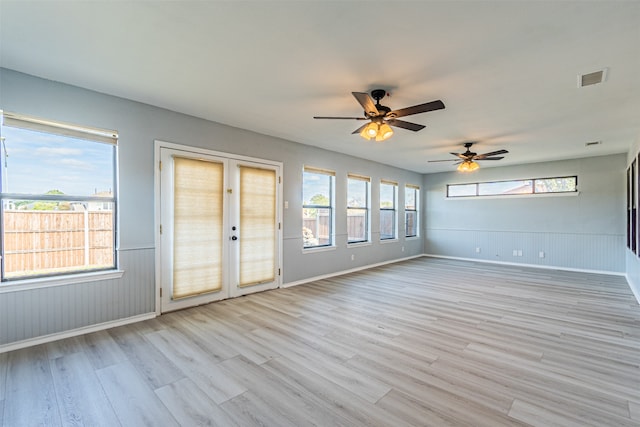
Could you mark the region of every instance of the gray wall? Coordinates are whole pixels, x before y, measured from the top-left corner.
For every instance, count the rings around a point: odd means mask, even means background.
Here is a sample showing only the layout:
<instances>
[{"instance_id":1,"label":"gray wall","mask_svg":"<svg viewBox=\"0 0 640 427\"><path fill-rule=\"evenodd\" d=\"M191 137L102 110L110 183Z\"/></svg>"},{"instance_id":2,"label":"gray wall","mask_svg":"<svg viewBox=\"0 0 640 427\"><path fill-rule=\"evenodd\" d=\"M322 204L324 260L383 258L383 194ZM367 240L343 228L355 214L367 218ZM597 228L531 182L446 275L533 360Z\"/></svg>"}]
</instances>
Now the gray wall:
<instances>
[{"instance_id":1,"label":"gray wall","mask_svg":"<svg viewBox=\"0 0 640 427\"><path fill-rule=\"evenodd\" d=\"M530 264L568 268L617 272L625 272L625 195L624 184L626 155L621 154L607 156L506 167L482 168L476 173L469 175L453 172L425 175L424 186L426 193L425 252L429 254L504 262ZM456 199L445 199L447 184L562 176L577 175L579 195ZM513 249L522 250L522 257L513 257ZM539 258L539 251L545 252L545 258ZM475 252L479 246L481 253Z\"/></svg>"},{"instance_id":2,"label":"gray wall","mask_svg":"<svg viewBox=\"0 0 640 427\"><path fill-rule=\"evenodd\" d=\"M283 200L289 202L289 208L283 211L283 280L285 284L368 265L421 254L423 250L422 239L405 240L402 236L398 242L381 244L377 241L379 224L375 209L372 215L373 243L366 247L346 248L346 174L350 172L372 176L372 207L378 203L378 183L381 178L399 181L401 190L405 183L419 184L422 179L420 174L223 125L150 106L50 81L0 68L0 108L8 111L91 126L117 130L119 134L119 205L121 264L125 272L123 279L11 292L0 292L0 345L152 312L155 308L154 291L154 139L235 154L284 162ZM336 250L302 254L301 185L303 164L336 170ZM403 191L399 192L399 205L403 207ZM404 230L403 214L400 218L399 230Z\"/></svg>"}]
</instances>

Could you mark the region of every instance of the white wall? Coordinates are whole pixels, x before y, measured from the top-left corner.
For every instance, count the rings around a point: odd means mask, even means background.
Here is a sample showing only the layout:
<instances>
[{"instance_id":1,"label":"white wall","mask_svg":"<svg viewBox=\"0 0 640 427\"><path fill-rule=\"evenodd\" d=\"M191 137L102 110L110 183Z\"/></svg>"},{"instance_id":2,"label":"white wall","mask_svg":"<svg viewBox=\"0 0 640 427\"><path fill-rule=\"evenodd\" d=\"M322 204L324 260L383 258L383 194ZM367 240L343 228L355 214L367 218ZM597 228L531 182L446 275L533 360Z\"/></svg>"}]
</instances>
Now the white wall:
<instances>
[{"instance_id":1,"label":"white wall","mask_svg":"<svg viewBox=\"0 0 640 427\"><path fill-rule=\"evenodd\" d=\"M430 254L491 261L621 273L625 272L625 224L624 220L625 202L625 154L504 167L482 168L471 175L452 172L427 175L424 180L426 195L426 232L425 251ZM496 198L446 199L446 184L577 175L579 194L567 196L512 196ZM513 257L513 249L522 250L522 257ZM538 256L542 250L544 258ZM475 252L479 246L481 253Z\"/></svg>"},{"instance_id":2,"label":"white wall","mask_svg":"<svg viewBox=\"0 0 640 427\"><path fill-rule=\"evenodd\" d=\"M381 244L377 241L379 223L376 209L372 215L373 244L356 248L346 248L346 176L348 172L372 176L372 207L378 203L378 183L381 178L398 181L402 190L405 183L420 184L422 176L416 173L192 117L151 106L7 70L0 68L0 109L72 123L117 130L119 134L119 220L120 255L126 270L122 279L77 285L72 293L69 286L13 292L0 292L0 350L4 344L154 312L155 290L153 257L155 232L154 221L154 139L235 154L283 162L283 200L288 202L288 209L283 210L283 284L300 282L311 278L424 253L422 239L405 240L402 236L397 242ZM301 187L302 171L304 164L336 170L336 250L303 255L301 230L302 226ZM399 204L403 206L404 191L400 191ZM399 230L403 230L404 222L401 214ZM38 322L31 320L37 313ZM63 317L69 321L58 321Z\"/></svg>"}]
</instances>

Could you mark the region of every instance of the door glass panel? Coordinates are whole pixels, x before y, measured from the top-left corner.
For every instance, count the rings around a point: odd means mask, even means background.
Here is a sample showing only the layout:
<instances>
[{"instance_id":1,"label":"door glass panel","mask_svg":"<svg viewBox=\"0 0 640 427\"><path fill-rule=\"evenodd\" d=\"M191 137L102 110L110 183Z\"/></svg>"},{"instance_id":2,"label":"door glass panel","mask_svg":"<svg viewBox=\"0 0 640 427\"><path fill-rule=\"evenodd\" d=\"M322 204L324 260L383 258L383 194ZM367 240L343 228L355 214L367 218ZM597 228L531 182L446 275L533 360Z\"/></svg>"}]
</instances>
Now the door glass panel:
<instances>
[{"instance_id":1,"label":"door glass panel","mask_svg":"<svg viewBox=\"0 0 640 427\"><path fill-rule=\"evenodd\" d=\"M240 217L239 240L240 247L239 278L238 286L243 287L275 281L276 241L277 234L276 227L276 171L245 166L240 166Z\"/></svg>"},{"instance_id":2,"label":"door glass panel","mask_svg":"<svg viewBox=\"0 0 640 427\"><path fill-rule=\"evenodd\" d=\"M178 157L174 157L174 210L173 285L172 298L177 299L220 290L222 286L223 187L223 164L209 161Z\"/></svg>"}]
</instances>

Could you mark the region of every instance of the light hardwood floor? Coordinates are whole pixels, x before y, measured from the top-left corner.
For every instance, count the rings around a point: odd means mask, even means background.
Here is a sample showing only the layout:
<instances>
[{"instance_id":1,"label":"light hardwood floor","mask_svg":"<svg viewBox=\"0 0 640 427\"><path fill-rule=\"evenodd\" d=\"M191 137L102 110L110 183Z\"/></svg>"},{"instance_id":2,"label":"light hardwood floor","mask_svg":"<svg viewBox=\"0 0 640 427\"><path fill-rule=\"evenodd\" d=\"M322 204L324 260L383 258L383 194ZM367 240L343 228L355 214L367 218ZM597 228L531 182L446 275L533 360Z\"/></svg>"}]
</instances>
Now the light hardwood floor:
<instances>
[{"instance_id":1,"label":"light hardwood floor","mask_svg":"<svg viewBox=\"0 0 640 427\"><path fill-rule=\"evenodd\" d=\"M640 310L623 277L502 266L428 258L421 258L286 289L279 289L164 315L152 320L0 355L0 418L6 426L56 425L155 426L185 425L262 426L640 426Z\"/></svg>"}]
</instances>

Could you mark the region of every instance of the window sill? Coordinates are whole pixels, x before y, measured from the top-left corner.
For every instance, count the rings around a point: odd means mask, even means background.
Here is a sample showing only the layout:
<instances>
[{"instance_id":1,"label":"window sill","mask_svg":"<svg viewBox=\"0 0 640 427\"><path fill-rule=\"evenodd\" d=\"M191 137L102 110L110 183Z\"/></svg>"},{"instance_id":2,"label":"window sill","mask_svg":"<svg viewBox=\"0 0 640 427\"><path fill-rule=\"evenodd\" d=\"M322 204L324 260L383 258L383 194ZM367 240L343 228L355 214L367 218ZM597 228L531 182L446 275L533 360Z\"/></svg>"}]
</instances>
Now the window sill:
<instances>
[{"instance_id":1,"label":"window sill","mask_svg":"<svg viewBox=\"0 0 640 427\"><path fill-rule=\"evenodd\" d=\"M74 274L59 276L45 277L11 281L0 283L0 293L14 292L21 291L44 288L99 281L117 279L123 277L124 270L109 270L107 271L100 271Z\"/></svg>"},{"instance_id":2,"label":"window sill","mask_svg":"<svg viewBox=\"0 0 640 427\"><path fill-rule=\"evenodd\" d=\"M307 254L321 252L331 251L336 250L336 245L332 245L330 246L313 247L309 248L303 248L302 251L303 254Z\"/></svg>"},{"instance_id":3,"label":"window sill","mask_svg":"<svg viewBox=\"0 0 640 427\"><path fill-rule=\"evenodd\" d=\"M391 238L389 239L380 239L380 243L382 244L391 243L395 243L399 242L399 239L397 238Z\"/></svg>"},{"instance_id":4,"label":"window sill","mask_svg":"<svg viewBox=\"0 0 640 427\"><path fill-rule=\"evenodd\" d=\"M364 242L359 242L347 243L347 247L349 248L360 247L371 246L373 242L369 241L362 241Z\"/></svg>"},{"instance_id":5,"label":"window sill","mask_svg":"<svg viewBox=\"0 0 640 427\"><path fill-rule=\"evenodd\" d=\"M419 240L420 238L420 236L406 236L405 239L406 241Z\"/></svg>"}]
</instances>

